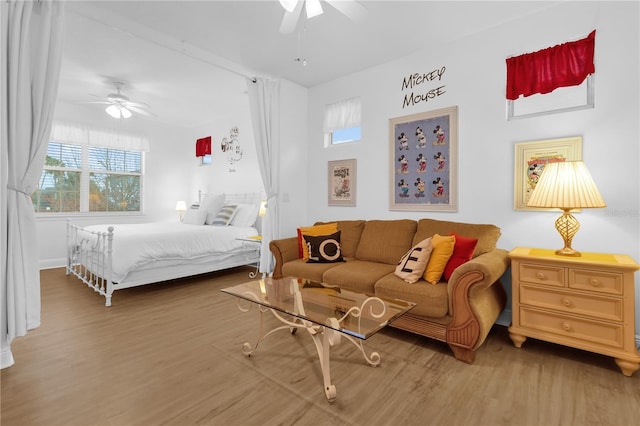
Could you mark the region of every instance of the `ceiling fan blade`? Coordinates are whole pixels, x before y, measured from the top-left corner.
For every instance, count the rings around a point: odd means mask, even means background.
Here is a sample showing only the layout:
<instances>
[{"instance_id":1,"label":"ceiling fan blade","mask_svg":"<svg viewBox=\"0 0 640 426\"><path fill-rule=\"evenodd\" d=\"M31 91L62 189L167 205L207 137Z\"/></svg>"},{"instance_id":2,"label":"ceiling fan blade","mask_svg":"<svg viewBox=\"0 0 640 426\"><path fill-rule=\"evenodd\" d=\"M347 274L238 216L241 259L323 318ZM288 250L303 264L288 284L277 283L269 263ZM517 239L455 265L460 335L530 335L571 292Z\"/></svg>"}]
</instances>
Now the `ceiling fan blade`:
<instances>
[{"instance_id":1,"label":"ceiling fan blade","mask_svg":"<svg viewBox=\"0 0 640 426\"><path fill-rule=\"evenodd\" d=\"M363 20L366 16L368 12L366 8L361 5L354 0L349 1L339 0L326 0L327 3L342 13L355 22L359 22Z\"/></svg>"},{"instance_id":2,"label":"ceiling fan blade","mask_svg":"<svg viewBox=\"0 0 640 426\"><path fill-rule=\"evenodd\" d=\"M145 103L135 102L129 101L125 101L124 100L123 105L128 108L131 107L146 108L150 108L150 105Z\"/></svg>"},{"instance_id":3,"label":"ceiling fan blade","mask_svg":"<svg viewBox=\"0 0 640 426\"><path fill-rule=\"evenodd\" d=\"M126 108L132 111L145 116L150 117L156 117L156 115L150 112L135 106L129 105L127 105Z\"/></svg>"},{"instance_id":4,"label":"ceiling fan blade","mask_svg":"<svg viewBox=\"0 0 640 426\"><path fill-rule=\"evenodd\" d=\"M104 101L79 101L73 103L82 104L103 104L108 105L112 104L112 102Z\"/></svg>"},{"instance_id":5,"label":"ceiling fan blade","mask_svg":"<svg viewBox=\"0 0 640 426\"><path fill-rule=\"evenodd\" d=\"M280 33L284 34L288 34L294 31L298 23L299 17L302 10L303 4L305 2L299 1L296 5L294 11L290 12L285 11L281 24L280 29Z\"/></svg>"}]
</instances>

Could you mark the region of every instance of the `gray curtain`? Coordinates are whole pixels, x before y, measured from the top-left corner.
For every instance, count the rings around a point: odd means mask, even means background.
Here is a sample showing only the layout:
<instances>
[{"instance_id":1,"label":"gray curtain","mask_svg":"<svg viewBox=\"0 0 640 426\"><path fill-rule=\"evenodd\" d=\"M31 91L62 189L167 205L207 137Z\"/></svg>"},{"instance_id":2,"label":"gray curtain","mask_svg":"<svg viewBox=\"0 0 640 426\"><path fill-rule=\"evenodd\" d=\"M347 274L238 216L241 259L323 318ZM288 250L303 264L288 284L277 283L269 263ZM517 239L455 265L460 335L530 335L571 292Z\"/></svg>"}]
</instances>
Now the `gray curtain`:
<instances>
[{"instance_id":1,"label":"gray curtain","mask_svg":"<svg viewBox=\"0 0 640 426\"><path fill-rule=\"evenodd\" d=\"M262 247L260 267L260 272L269 273L273 270L273 258L269 250L269 242L279 236L278 195L279 185L279 81L271 79L259 77L254 79L247 79L248 93L255 140L260 170L267 199L267 205L266 214L263 218L262 227Z\"/></svg>"},{"instance_id":2,"label":"gray curtain","mask_svg":"<svg viewBox=\"0 0 640 426\"><path fill-rule=\"evenodd\" d=\"M40 283L35 214L30 196L36 188L44 163L57 93L62 57L64 18L64 2L51 0L29 1L2 1L2 64L1 125L2 190L2 239L1 243L2 265L1 275L2 331L2 369L14 363L9 346L13 339L40 325Z\"/></svg>"}]
</instances>

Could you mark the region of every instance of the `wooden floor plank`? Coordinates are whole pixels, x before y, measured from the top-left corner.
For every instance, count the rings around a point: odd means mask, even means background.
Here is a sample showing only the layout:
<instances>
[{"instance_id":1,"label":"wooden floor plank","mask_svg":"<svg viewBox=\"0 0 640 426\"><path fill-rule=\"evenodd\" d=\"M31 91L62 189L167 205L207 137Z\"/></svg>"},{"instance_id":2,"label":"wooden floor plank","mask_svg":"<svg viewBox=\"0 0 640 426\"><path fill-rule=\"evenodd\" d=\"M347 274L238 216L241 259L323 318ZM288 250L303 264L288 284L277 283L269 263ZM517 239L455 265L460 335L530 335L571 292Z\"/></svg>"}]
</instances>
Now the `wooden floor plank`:
<instances>
[{"instance_id":1,"label":"wooden floor plank","mask_svg":"<svg viewBox=\"0 0 640 426\"><path fill-rule=\"evenodd\" d=\"M240 353L243 342L255 343L259 311L240 312L233 297L219 292L221 288L246 281L249 269L236 269L115 292L112 307L104 307L104 299L60 269L42 271L42 326L11 343L16 365L1 371L1 422L2 426L59 425L399 425L637 425L640 418L640 373L629 378L622 375L611 358L530 339L518 350L512 345L505 327L495 326L472 366L456 360L445 344L388 327L365 342L367 352L378 351L383 359L379 367L368 366L357 349L344 340L331 354L331 373L338 395L335 403L327 403L322 388L322 376L314 344L304 331L293 335L284 330L268 337L249 358ZM264 321L274 326L277 322L268 316Z\"/></svg>"}]
</instances>

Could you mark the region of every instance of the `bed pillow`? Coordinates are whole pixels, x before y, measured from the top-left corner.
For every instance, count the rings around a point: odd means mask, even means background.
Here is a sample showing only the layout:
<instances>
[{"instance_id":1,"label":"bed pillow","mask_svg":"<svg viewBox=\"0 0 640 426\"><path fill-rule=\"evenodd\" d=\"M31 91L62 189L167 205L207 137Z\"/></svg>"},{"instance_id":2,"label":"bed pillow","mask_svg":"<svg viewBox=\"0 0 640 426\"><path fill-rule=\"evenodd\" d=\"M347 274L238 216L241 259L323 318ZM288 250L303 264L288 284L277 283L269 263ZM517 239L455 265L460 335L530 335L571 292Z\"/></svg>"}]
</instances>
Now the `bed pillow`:
<instances>
[{"instance_id":1,"label":"bed pillow","mask_svg":"<svg viewBox=\"0 0 640 426\"><path fill-rule=\"evenodd\" d=\"M479 239L459 235L453 232L451 233L455 238L455 243L453 252L445 267L443 275L444 279L448 281L454 270L471 259Z\"/></svg>"},{"instance_id":2,"label":"bed pillow","mask_svg":"<svg viewBox=\"0 0 640 426\"><path fill-rule=\"evenodd\" d=\"M204 210L207 214L205 223L210 225L217 215L220 210L224 205L225 201L225 194L205 194L200 204L200 208Z\"/></svg>"},{"instance_id":3,"label":"bed pillow","mask_svg":"<svg viewBox=\"0 0 640 426\"><path fill-rule=\"evenodd\" d=\"M249 204L239 204L231 221L230 225L241 227L251 227L255 225L258 215L259 209L259 205Z\"/></svg>"},{"instance_id":4,"label":"bed pillow","mask_svg":"<svg viewBox=\"0 0 640 426\"><path fill-rule=\"evenodd\" d=\"M431 236L415 245L402 257L395 270L395 275L402 279L406 282L411 284L416 282L423 276L433 248Z\"/></svg>"},{"instance_id":5,"label":"bed pillow","mask_svg":"<svg viewBox=\"0 0 640 426\"><path fill-rule=\"evenodd\" d=\"M344 262L340 245L340 231L330 235L314 236L306 235L303 237L309 251L309 258L306 263L325 263Z\"/></svg>"},{"instance_id":6,"label":"bed pillow","mask_svg":"<svg viewBox=\"0 0 640 426\"><path fill-rule=\"evenodd\" d=\"M182 220L183 224L204 225L206 220L207 212L199 208L194 208L192 207L186 210Z\"/></svg>"},{"instance_id":7,"label":"bed pillow","mask_svg":"<svg viewBox=\"0 0 640 426\"><path fill-rule=\"evenodd\" d=\"M433 249L424 274L424 279L431 284L436 284L440 281L446 265L453 252L455 241L455 236L441 236L435 233L432 237L432 241Z\"/></svg>"},{"instance_id":8,"label":"bed pillow","mask_svg":"<svg viewBox=\"0 0 640 426\"><path fill-rule=\"evenodd\" d=\"M229 225L236 211L237 207L236 205L224 205L220 210L216 216L212 221L210 225L217 226L225 226Z\"/></svg>"},{"instance_id":9,"label":"bed pillow","mask_svg":"<svg viewBox=\"0 0 640 426\"><path fill-rule=\"evenodd\" d=\"M329 235L338 231L337 226L337 222L333 222L331 223L318 225L307 227L301 227L297 229L298 237L298 245L299 257L305 260L309 259L308 249L303 239L303 235L316 236L325 235Z\"/></svg>"}]
</instances>

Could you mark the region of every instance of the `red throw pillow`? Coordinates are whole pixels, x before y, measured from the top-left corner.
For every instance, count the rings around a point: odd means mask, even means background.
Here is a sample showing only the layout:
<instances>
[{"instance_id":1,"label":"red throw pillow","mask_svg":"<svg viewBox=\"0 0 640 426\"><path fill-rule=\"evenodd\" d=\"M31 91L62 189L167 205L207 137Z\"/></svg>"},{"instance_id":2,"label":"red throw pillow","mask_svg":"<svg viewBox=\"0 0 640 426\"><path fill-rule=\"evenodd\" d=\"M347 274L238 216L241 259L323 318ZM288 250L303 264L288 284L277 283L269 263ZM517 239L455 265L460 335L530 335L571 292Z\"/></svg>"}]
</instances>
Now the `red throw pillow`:
<instances>
[{"instance_id":1,"label":"red throw pillow","mask_svg":"<svg viewBox=\"0 0 640 426\"><path fill-rule=\"evenodd\" d=\"M445 267L443 274L444 279L448 281L454 270L459 266L465 263L471 259L478 241L476 238L464 237L453 232L451 233L455 238L455 244L453 252Z\"/></svg>"}]
</instances>

